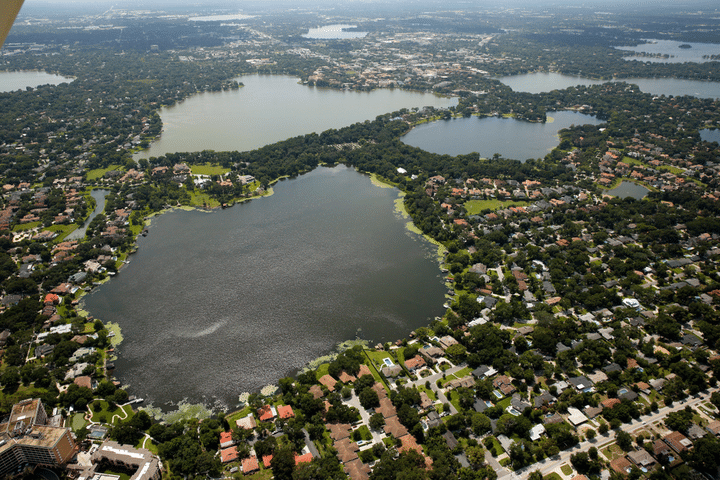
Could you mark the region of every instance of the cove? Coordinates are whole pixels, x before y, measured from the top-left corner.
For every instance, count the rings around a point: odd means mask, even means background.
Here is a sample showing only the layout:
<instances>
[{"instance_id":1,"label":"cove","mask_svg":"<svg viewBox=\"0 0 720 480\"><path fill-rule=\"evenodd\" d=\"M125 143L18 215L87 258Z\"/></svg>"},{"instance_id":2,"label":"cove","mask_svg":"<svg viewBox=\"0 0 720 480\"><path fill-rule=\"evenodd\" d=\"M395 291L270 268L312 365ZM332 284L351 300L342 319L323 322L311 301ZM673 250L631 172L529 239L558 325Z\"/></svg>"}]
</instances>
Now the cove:
<instances>
[{"instance_id":1,"label":"cove","mask_svg":"<svg viewBox=\"0 0 720 480\"><path fill-rule=\"evenodd\" d=\"M612 80L637 85L642 92L656 95L677 96L688 95L700 98L720 98L720 82L665 78L621 78ZM606 83L606 81L589 79L584 77L573 76L552 72L537 72L528 74L508 76L498 78L501 82L517 92L537 93L543 93L579 85L594 85Z\"/></svg>"},{"instance_id":2,"label":"cove","mask_svg":"<svg viewBox=\"0 0 720 480\"><path fill-rule=\"evenodd\" d=\"M73 81L73 78L65 77L58 75L51 74L41 71L0 71L0 92L11 92L19 90L24 90L28 87L34 88L45 84L57 85L61 83L69 83Z\"/></svg>"},{"instance_id":3,"label":"cove","mask_svg":"<svg viewBox=\"0 0 720 480\"><path fill-rule=\"evenodd\" d=\"M236 79L244 84L242 88L232 91L201 93L171 107L161 109L160 115L163 121L163 131L159 139L151 144L149 148L135 155L135 159L155 157L168 153L201 151L206 149L218 151L247 151L290 138L315 132L319 133L332 128L339 128L367 120L373 120L379 115L406 108L430 106L437 107L448 107L457 104L457 99L395 89L380 89L369 92L347 91L301 85L296 78L286 76L264 75L248 75Z\"/></svg>"},{"instance_id":4,"label":"cove","mask_svg":"<svg viewBox=\"0 0 720 480\"><path fill-rule=\"evenodd\" d=\"M396 340L444 313L445 290L437 262L435 246L405 228L408 221L393 210L399 190L374 186L370 178L342 165L332 168L320 167L300 177L275 184L274 195L213 213L177 210L154 218L147 237L138 238L138 251L116 277L83 297L84 308L97 319L119 323L124 339L117 349L116 375L121 382L130 385L130 392L160 405L185 399L191 403L235 405L239 392L256 390L298 370L312 360L331 351L340 342L359 336L374 343Z\"/></svg>"},{"instance_id":5,"label":"cove","mask_svg":"<svg viewBox=\"0 0 720 480\"><path fill-rule=\"evenodd\" d=\"M403 143L434 153L454 156L476 152L482 157L491 158L496 152L504 157L523 161L529 158L542 158L559 144L558 130L574 125L591 124L595 125L603 123L594 117L571 111L548 112L548 115L554 120L543 123L536 123L501 117L471 117L437 121L417 126L402 138Z\"/></svg>"},{"instance_id":6,"label":"cove","mask_svg":"<svg viewBox=\"0 0 720 480\"><path fill-rule=\"evenodd\" d=\"M106 197L110 192L109 190L99 189L93 189L91 192L91 196L95 201L96 205L93 211L83 225L66 236L65 240L79 240L85 237L88 226L96 216L104 211Z\"/></svg>"}]
</instances>

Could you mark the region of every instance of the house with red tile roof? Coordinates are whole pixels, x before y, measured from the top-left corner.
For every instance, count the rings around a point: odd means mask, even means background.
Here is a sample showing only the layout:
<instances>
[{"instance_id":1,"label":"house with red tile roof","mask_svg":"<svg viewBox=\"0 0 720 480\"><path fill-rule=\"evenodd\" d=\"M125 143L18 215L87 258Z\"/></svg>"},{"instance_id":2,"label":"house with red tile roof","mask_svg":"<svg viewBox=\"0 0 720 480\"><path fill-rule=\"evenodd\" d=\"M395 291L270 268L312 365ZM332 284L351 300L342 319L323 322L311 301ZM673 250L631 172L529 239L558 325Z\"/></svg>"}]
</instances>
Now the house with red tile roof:
<instances>
[{"instance_id":1,"label":"house with red tile roof","mask_svg":"<svg viewBox=\"0 0 720 480\"><path fill-rule=\"evenodd\" d=\"M221 432L220 435L220 447L223 448L227 448L233 445L234 445L235 442L232 437L232 432Z\"/></svg>"},{"instance_id":2,"label":"house with red tile roof","mask_svg":"<svg viewBox=\"0 0 720 480\"><path fill-rule=\"evenodd\" d=\"M416 355L416 356L410 359L405 361L405 365L407 369L411 372L412 372L421 367L426 365L426 363L423 357L418 355Z\"/></svg>"},{"instance_id":3,"label":"house with red tile roof","mask_svg":"<svg viewBox=\"0 0 720 480\"><path fill-rule=\"evenodd\" d=\"M338 382L331 376L326 374L327 375L322 376L318 381L327 387L329 391L333 392L335 388L335 384Z\"/></svg>"},{"instance_id":4,"label":"house with red tile roof","mask_svg":"<svg viewBox=\"0 0 720 480\"><path fill-rule=\"evenodd\" d=\"M688 450L692 448L693 444L687 437L678 431L674 431L664 437L663 436L663 441L678 453L681 453Z\"/></svg>"},{"instance_id":5,"label":"house with red tile roof","mask_svg":"<svg viewBox=\"0 0 720 480\"><path fill-rule=\"evenodd\" d=\"M295 456L295 462L296 466L302 463L308 463L312 461L313 457L312 453L306 453L306 454Z\"/></svg>"},{"instance_id":6,"label":"house with red tile roof","mask_svg":"<svg viewBox=\"0 0 720 480\"><path fill-rule=\"evenodd\" d=\"M279 406L277 407L277 411L279 418L284 419L293 418L295 415L293 410L291 406L290 405L286 405L284 406Z\"/></svg>"},{"instance_id":7,"label":"house with red tile roof","mask_svg":"<svg viewBox=\"0 0 720 480\"><path fill-rule=\"evenodd\" d=\"M262 461L265 468L271 468L271 463L273 456L274 455L266 455L262 457Z\"/></svg>"},{"instance_id":8,"label":"house with red tile roof","mask_svg":"<svg viewBox=\"0 0 720 480\"><path fill-rule=\"evenodd\" d=\"M266 405L258 409L258 417L261 422L271 421L276 416L276 412L274 408L270 405Z\"/></svg>"},{"instance_id":9,"label":"house with red tile roof","mask_svg":"<svg viewBox=\"0 0 720 480\"><path fill-rule=\"evenodd\" d=\"M237 450L234 446L220 450L221 459L222 463L226 463L230 462L235 461L240 457Z\"/></svg>"},{"instance_id":10,"label":"house with red tile roof","mask_svg":"<svg viewBox=\"0 0 720 480\"><path fill-rule=\"evenodd\" d=\"M348 372L342 371L340 375L339 376L339 380L344 383L350 383L355 381L356 377L347 373Z\"/></svg>"},{"instance_id":11,"label":"house with red tile roof","mask_svg":"<svg viewBox=\"0 0 720 480\"><path fill-rule=\"evenodd\" d=\"M259 471L259 464L258 460L256 456L252 456L248 458L242 460L242 470L245 475L250 474Z\"/></svg>"},{"instance_id":12,"label":"house with red tile roof","mask_svg":"<svg viewBox=\"0 0 720 480\"><path fill-rule=\"evenodd\" d=\"M363 376L364 375L372 375L372 373L368 366L364 364L363 363L360 367L357 377L359 378Z\"/></svg>"},{"instance_id":13,"label":"house with red tile roof","mask_svg":"<svg viewBox=\"0 0 720 480\"><path fill-rule=\"evenodd\" d=\"M611 409L620 404L622 402L617 398L609 398L607 399L602 401L601 404L604 408Z\"/></svg>"}]
</instances>

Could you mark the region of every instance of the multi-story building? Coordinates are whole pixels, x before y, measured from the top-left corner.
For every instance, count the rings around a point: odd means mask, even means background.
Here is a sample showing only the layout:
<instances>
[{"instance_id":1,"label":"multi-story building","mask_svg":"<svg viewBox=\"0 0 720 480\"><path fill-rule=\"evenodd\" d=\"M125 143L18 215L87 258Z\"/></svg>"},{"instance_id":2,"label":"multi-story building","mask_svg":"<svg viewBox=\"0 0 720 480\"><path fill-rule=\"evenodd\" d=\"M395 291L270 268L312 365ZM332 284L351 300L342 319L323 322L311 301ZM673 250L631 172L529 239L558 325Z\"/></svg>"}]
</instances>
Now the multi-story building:
<instances>
[{"instance_id":1,"label":"multi-story building","mask_svg":"<svg viewBox=\"0 0 720 480\"><path fill-rule=\"evenodd\" d=\"M4 423L0 424L0 476L12 475L26 466L42 466L55 467L66 464L75 454L78 449L69 429L65 428L46 425L47 416L41 401L37 399L29 399L14 405L9 418Z\"/></svg>"}]
</instances>

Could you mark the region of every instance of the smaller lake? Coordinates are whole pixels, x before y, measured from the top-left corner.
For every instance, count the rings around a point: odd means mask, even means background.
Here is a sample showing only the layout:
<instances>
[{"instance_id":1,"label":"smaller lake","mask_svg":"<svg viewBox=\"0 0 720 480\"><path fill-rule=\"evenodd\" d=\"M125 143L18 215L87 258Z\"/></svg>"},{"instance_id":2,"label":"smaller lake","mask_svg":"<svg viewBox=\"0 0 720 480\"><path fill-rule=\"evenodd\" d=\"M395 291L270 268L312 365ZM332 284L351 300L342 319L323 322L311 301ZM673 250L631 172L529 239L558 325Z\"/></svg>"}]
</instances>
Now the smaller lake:
<instances>
[{"instance_id":1,"label":"smaller lake","mask_svg":"<svg viewBox=\"0 0 720 480\"><path fill-rule=\"evenodd\" d=\"M91 195L96 203L96 207L82 227L75 230L68 235L64 240L79 240L85 237L88 226L96 216L104 211L105 205L105 198L110 192L109 190L97 189L91 190Z\"/></svg>"},{"instance_id":2,"label":"smaller lake","mask_svg":"<svg viewBox=\"0 0 720 480\"><path fill-rule=\"evenodd\" d=\"M450 120L443 120L417 126L402 138L403 142L430 152L440 154L457 155L478 152L481 157L491 158L497 152L504 157L523 161L530 158L542 158L559 144L558 131L569 126L588 124L596 125L604 123L594 117L571 111L561 111L557 112L549 112L548 117L553 122L536 123L501 117L481 117L457 118Z\"/></svg>"},{"instance_id":3,"label":"smaller lake","mask_svg":"<svg viewBox=\"0 0 720 480\"><path fill-rule=\"evenodd\" d=\"M641 185L636 184L632 182L622 181L620 185L613 189L606 192L606 194L618 197L624 198L631 197L635 199L639 200L643 198L648 194L650 190Z\"/></svg>"},{"instance_id":4,"label":"smaller lake","mask_svg":"<svg viewBox=\"0 0 720 480\"><path fill-rule=\"evenodd\" d=\"M628 46L616 47L616 49L654 55L669 55L669 58L636 56L623 57L626 61L635 60L646 62L661 63L682 63L687 62L700 63L712 61L710 58L703 58L703 56L720 55L720 44L683 42L671 40L661 40L647 39L645 44L641 44L636 46ZM680 45L690 45L692 48L680 48Z\"/></svg>"},{"instance_id":5,"label":"smaller lake","mask_svg":"<svg viewBox=\"0 0 720 480\"><path fill-rule=\"evenodd\" d=\"M309 29L309 33L301 35L305 38L314 39L347 39L362 38L366 36L368 32L348 31L348 30L357 28L357 25L337 24L322 27Z\"/></svg>"},{"instance_id":6,"label":"smaller lake","mask_svg":"<svg viewBox=\"0 0 720 480\"><path fill-rule=\"evenodd\" d=\"M720 82L715 82L669 78L618 78L611 81L623 82L638 85L642 92L656 95L677 96L688 95L700 98L720 98ZM579 85L595 85L605 83L608 81L595 80L577 76L573 76L552 72L538 72L526 74L501 77L497 79L517 92L538 93L543 93Z\"/></svg>"},{"instance_id":7,"label":"smaller lake","mask_svg":"<svg viewBox=\"0 0 720 480\"><path fill-rule=\"evenodd\" d=\"M11 92L19 90L24 90L28 87L34 88L39 86L48 84L55 85L73 82L73 78L56 75L40 71L0 71L0 92Z\"/></svg>"},{"instance_id":8,"label":"smaller lake","mask_svg":"<svg viewBox=\"0 0 720 480\"><path fill-rule=\"evenodd\" d=\"M709 142L716 142L720 144L720 129L704 129L699 131L701 138L701 140Z\"/></svg>"}]
</instances>

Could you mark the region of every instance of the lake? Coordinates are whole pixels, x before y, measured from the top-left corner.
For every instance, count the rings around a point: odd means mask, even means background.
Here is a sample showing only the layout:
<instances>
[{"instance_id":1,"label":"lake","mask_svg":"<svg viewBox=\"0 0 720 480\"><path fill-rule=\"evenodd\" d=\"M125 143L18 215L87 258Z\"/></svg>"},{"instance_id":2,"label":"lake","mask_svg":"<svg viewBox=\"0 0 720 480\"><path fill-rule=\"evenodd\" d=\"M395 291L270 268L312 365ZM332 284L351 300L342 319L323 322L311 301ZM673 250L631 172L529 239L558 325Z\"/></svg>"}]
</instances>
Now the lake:
<instances>
[{"instance_id":1,"label":"lake","mask_svg":"<svg viewBox=\"0 0 720 480\"><path fill-rule=\"evenodd\" d=\"M559 144L558 130L574 125L591 124L595 125L603 123L594 117L571 111L547 112L554 121L543 123L536 123L501 117L471 117L437 121L420 125L414 128L401 139L405 143L433 153L455 155L477 152L482 157L489 158L499 152L503 157L525 161L529 158L542 158Z\"/></svg>"},{"instance_id":2,"label":"lake","mask_svg":"<svg viewBox=\"0 0 720 480\"><path fill-rule=\"evenodd\" d=\"M201 93L171 107L161 109L160 115L163 121L163 131L159 139L151 144L149 148L135 155L136 159L162 156L167 153L199 151L208 149L218 151L247 151L290 138L315 132L320 133L331 128L339 128L367 120L373 120L379 115L406 108L430 106L437 107L448 107L457 104L457 98L448 98L397 89L380 89L369 92L347 91L301 85L296 78L286 76L264 75L250 75L237 78L245 86L235 91Z\"/></svg>"},{"instance_id":3,"label":"lake","mask_svg":"<svg viewBox=\"0 0 720 480\"><path fill-rule=\"evenodd\" d=\"M700 132L701 140L709 142L716 142L720 143L720 129L701 129Z\"/></svg>"},{"instance_id":4,"label":"lake","mask_svg":"<svg viewBox=\"0 0 720 480\"><path fill-rule=\"evenodd\" d=\"M61 83L69 83L73 81L73 78L56 75L40 71L0 71L0 92L11 92L19 90L24 90L28 87L34 88L45 84L57 85Z\"/></svg>"},{"instance_id":5,"label":"lake","mask_svg":"<svg viewBox=\"0 0 720 480\"><path fill-rule=\"evenodd\" d=\"M352 31L347 30L357 28L357 25L337 24L322 27L309 29L308 33L302 35L303 37L311 39L347 39L362 38L366 36L368 32Z\"/></svg>"},{"instance_id":6,"label":"lake","mask_svg":"<svg viewBox=\"0 0 720 480\"><path fill-rule=\"evenodd\" d=\"M644 62L665 63L682 63L686 62L701 63L712 61L708 58L703 58L703 56L720 55L720 44L705 43L683 42L671 40L667 40L645 39L646 43L635 46L628 46L614 47L621 50L658 55L669 55L669 58L635 56L623 57L627 61L635 60ZM680 45L691 45L691 48L679 48Z\"/></svg>"},{"instance_id":7,"label":"lake","mask_svg":"<svg viewBox=\"0 0 720 480\"><path fill-rule=\"evenodd\" d=\"M96 318L121 324L124 341L119 345L116 375L121 382L131 384L130 392L159 404L186 399L192 403L235 405L239 393L256 391L301 368L310 361L331 351L339 342L355 338L359 328L362 338L375 342L394 341L444 313L445 291L433 245L406 229L406 221L393 210L399 190L374 186L369 177L340 165L334 168L320 167L307 174L275 184L274 195L210 213L178 210L154 218L147 237L138 238L138 251L116 277L83 298L84 307Z\"/></svg>"},{"instance_id":8,"label":"lake","mask_svg":"<svg viewBox=\"0 0 720 480\"><path fill-rule=\"evenodd\" d=\"M699 98L720 98L720 82L715 82L667 78L625 78L612 80L632 84L637 84L642 92L658 95L675 96L689 95ZM528 74L508 76L498 78L502 83L519 92L538 93L549 92L553 90L559 90L578 85L595 85L607 82L583 77L573 76L552 72L538 72Z\"/></svg>"},{"instance_id":9,"label":"lake","mask_svg":"<svg viewBox=\"0 0 720 480\"><path fill-rule=\"evenodd\" d=\"M613 189L605 192L606 194L618 197L624 198L631 197L635 199L639 200L645 197L650 190L643 186L635 183L626 181L622 181L620 185Z\"/></svg>"}]
</instances>

